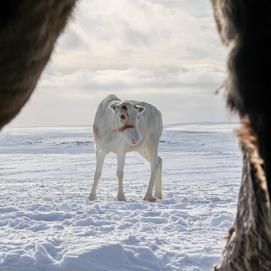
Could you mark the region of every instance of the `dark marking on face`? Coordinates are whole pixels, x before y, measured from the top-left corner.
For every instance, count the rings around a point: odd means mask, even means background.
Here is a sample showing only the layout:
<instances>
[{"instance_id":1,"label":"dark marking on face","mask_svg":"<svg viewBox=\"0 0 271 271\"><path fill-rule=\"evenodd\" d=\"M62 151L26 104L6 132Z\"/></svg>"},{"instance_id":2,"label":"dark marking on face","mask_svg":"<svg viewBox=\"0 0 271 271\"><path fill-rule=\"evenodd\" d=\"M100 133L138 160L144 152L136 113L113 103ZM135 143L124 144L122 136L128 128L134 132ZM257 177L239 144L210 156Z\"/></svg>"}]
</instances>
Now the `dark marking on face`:
<instances>
[{"instance_id":1,"label":"dark marking on face","mask_svg":"<svg viewBox=\"0 0 271 271\"><path fill-rule=\"evenodd\" d=\"M126 118L124 114L121 114L120 118L123 120L125 120L125 118Z\"/></svg>"},{"instance_id":2,"label":"dark marking on face","mask_svg":"<svg viewBox=\"0 0 271 271\"><path fill-rule=\"evenodd\" d=\"M124 104L121 108L122 110L127 111L127 106L125 105Z\"/></svg>"}]
</instances>

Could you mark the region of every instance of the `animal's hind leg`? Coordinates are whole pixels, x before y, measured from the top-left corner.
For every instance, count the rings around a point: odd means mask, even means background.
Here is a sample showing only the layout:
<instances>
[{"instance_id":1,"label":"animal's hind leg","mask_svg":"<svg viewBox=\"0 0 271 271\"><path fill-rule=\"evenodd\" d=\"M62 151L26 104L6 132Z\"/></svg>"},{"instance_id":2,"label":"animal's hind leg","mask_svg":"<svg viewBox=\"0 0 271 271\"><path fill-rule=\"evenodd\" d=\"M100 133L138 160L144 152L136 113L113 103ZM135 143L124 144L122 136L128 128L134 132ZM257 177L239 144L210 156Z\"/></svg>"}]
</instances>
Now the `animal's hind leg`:
<instances>
[{"instance_id":1,"label":"animal's hind leg","mask_svg":"<svg viewBox=\"0 0 271 271\"><path fill-rule=\"evenodd\" d=\"M158 168L156 174L155 187L155 191L154 196L159 199L162 199L162 158L158 156Z\"/></svg>"},{"instance_id":2,"label":"animal's hind leg","mask_svg":"<svg viewBox=\"0 0 271 271\"><path fill-rule=\"evenodd\" d=\"M151 169L151 174L149 183L147 191L145 195L144 200L154 202L155 200L155 198L153 196L153 191L156 179L157 174L159 167L158 157L156 154L155 157L152 159L150 159Z\"/></svg>"},{"instance_id":3,"label":"animal's hind leg","mask_svg":"<svg viewBox=\"0 0 271 271\"><path fill-rule=\"evenodd\" d=\"M156 200L153 196L153 193L154 187L156 183L157 178L159 175L159 170L161 170L161 164L162 166L161 160L157 153L157 143L153 142L149 142L149 144L143 149L139 150L139 152L144 158L150 162L151 168L151 174L149 183L146 194L145 193L144 200L153 202ZM160 189L159 185L161 184L161 181L156 189Z\"/></svg>"},{"instance_id":4,"label":"animal's hind leg","mask_svg":"<svg viewBox=\"0 0 271 271\"><path fill-rule=\"evenodd\" d=\"M92 200L96 200L97 197L96 196L97 187L102 174L102 170L104 162L105 155L106 154L102 152L97 150L96 153L96 169L95 173L94 180L91 191L89 196L89 200L94 201Z\"/></svg>"},{"instance_id":5,"label":"animal's hind leg","mask_svg":"<svg viewBox=\"0 0 271 271\"><path fill-rule=\"evenodd\" d=\"M118 192L117 197L119 201L126 201L126 199L123 188L123 181L124 171L125 157L125 153L120 153L118 154L117 155L117 169L116 173L118 180Z\"/></svg>"}]
</instances>

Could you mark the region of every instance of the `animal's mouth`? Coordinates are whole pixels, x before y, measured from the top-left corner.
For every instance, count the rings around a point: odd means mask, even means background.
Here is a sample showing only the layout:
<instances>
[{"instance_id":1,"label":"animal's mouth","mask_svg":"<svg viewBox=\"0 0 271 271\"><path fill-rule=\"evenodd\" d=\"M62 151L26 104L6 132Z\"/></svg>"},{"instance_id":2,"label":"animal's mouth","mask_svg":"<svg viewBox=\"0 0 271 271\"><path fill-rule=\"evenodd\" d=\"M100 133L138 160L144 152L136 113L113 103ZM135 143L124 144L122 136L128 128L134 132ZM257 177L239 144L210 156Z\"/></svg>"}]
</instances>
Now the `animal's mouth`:
<instances>
[{"instance_id":1,"label":"animal's mouth","mask_svg":"<svg viewBox=\"0 0 271 271\"><path fill-rule=\"evenodd\" d=\"M130 129L134 128L134 125L130 124L126 124L122 126L113 130L116 132L122 132L128 129Z\"/></svg>"}]
</instances>

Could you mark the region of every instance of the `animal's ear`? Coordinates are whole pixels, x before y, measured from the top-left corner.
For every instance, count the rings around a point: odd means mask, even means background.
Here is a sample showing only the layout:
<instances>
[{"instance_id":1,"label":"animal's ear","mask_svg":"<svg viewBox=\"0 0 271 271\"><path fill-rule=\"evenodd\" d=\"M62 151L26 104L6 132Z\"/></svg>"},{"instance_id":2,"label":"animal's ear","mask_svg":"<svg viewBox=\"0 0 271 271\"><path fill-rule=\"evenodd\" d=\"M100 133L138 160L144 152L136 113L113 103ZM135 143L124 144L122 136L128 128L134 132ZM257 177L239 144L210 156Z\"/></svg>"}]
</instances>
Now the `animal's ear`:
<instances>
[{"instance_id":1,"label":"animal's ear","mask_svg":"<svg viewBox=\"0 0 271 271\"><path fill-rule=\"evenodd\" d=\"M114 101L110 103L109 108L111 110L115 113L119 111L119 106L120 102Z\"/></svg>"},{"instance_id":2,"label":"animal's ear","mask_svg":"<svg viewBox=\"0 0 271 271\"><path fill-rule=\"evenodd\" d=\"M136 107L138 114L142 114L145 110L146 108L145 107L136 105L135 107Z\"/></svg>"}]
</instances>

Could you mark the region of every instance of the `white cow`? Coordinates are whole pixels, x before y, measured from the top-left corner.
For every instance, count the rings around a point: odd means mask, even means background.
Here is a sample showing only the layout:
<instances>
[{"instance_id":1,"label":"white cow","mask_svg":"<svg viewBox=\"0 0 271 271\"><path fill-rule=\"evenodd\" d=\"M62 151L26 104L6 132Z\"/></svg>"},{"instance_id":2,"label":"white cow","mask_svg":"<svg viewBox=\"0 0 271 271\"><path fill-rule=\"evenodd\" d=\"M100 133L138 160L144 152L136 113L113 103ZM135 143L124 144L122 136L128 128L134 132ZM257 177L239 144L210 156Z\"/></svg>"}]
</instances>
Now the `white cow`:
<instances>
[{"instance_id":1,"label":"white cow","mask_svg":"<svg viewBox=\"0 0 271 271\"><path fill-rule=\"evenodd\" d=\"M126 153L132 151L136 151L149 161L151 166L151 175L147 191L143 200L150 201L155 201L155 198L162 199L162 160L158 155L158 147L162 131L162 119L160 111L150 104L131 100L121 101L116 95L108 95L100 104L96 113L93 127L93 131L96 148L96 169L92 189L88 199L95 200L98 182L101 177L104 160L106 155L111 152L117 154L117 169L116 173L118 180L118 192L117 197L121 202L126 200L123 189L123 172ZM152 192L155 187L154 197Z\"/></svg>"}]
</instances>

